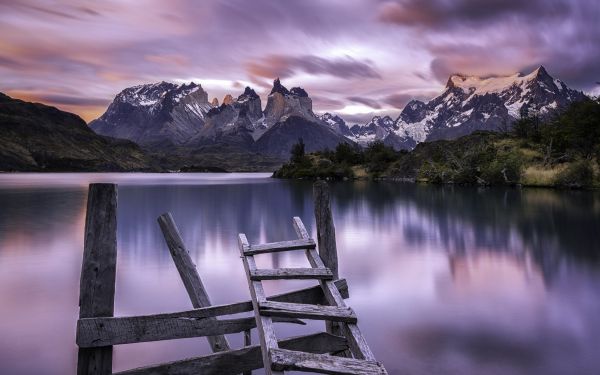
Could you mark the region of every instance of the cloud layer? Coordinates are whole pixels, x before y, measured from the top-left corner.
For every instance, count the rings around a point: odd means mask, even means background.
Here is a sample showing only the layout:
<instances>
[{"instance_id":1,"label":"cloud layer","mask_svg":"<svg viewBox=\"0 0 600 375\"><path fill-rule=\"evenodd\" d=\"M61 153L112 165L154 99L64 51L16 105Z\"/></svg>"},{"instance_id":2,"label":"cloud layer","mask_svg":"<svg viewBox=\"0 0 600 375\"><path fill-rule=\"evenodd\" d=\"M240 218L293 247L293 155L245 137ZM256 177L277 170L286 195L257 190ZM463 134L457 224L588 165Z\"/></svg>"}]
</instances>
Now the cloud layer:
<instances>
[{"instance_id":1,"label":"cloud layer","mask_svg":"<svg viewBox=\"0 0 600 375\"><path fill-rule=\"evenodd\" d=\"M16 97L48 103L77 113L90 120L102 113L114 95L127 86L161 80L176 81L195 80L207 87L210 96L222 98L227 92L237 96L245 84L253 85L264 98L274 78L281 77L285 85L304 87L313 98L315 109L338 112L354 119L365 118L375 113L396 115L408 100L429 98L442 89L449 73L492 75L525 71L543 63L552 74L577 88L590 92L599 91L600 62L600 2L593 0L408 0L388 1L368 0L344 1L292 0L288 1L254 0L205 1L175 0L167 2L158 0L83 2L72 0L0 0L0 90Z\"/></svg>"}]
</instances>

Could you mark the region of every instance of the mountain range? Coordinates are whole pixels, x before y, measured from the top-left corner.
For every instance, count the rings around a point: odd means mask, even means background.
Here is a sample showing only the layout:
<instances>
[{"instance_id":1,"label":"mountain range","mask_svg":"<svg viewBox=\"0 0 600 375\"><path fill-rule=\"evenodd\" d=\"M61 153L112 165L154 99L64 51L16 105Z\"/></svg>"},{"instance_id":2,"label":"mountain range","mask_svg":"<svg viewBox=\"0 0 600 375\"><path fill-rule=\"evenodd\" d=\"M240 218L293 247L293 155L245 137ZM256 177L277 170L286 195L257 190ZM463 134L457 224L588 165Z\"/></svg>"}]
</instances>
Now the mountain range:
<instances>
[{"instance_id":1,"label":"mountain range","mask_svg":"<svg viewBox=\"0 0 600 375\"><path fill-rule=\"evenodd\" d=\"M326 125L312 110L312 100L303 88L295 87L289 90L276 78L263 111L261 100L254 90L248 87L236 99L228 95L219 106L216 100L208 101L208 95L201 86L194 83L179 85L164 82L128 88L119 93L102 116L89 124L94 131L105 136L128 139L150 149L163 151L169 148L192 151L204 147L214 150L218 147L235 149L286 158L292 145L302 138L306 144L308 152L328 148L335 148L340 142L353 142Z\"/></svg>"},{"instance_id":2,"label":"mountain range","mask_svg":"<svg viewBox=\"0 0 600 375\"><path fill-rule=\"evenodd\" d=\"M131 140L143 146L152 148L179 147L189 148L220 145L285 158L289 155L290 146L302 137L308 151L335 147L339 142L355 143L364 146L373 141L380 140L396 149L412 149L420 142L443 139L453 139L478 130L507 130L520 116L536 115L548 115L572 102L585 98L583 93L568 88L565 83L550 76L544 67L540 67L531 73L497 77L481 77L461 75L451 75L442 93L429 101L411 100L396 119L386 116L375 116L368 123L348 125L340 115L328 113L318 116L313 111L311 98L304 89L297 87L288 90L276 78L263 111L260 98L253 89L246 87L243 93L235 99L228 94L219 106L216 98L209 102L207 92L198 84L175 85L165 82L128 88L119 93L102 116L89 124L93 130L102 135Z\"/></svg>"},{"instance_id":3,"label":"mountain range","mask_svg":"<svg viewBox=\"0 0 600 375\"><path fill-rule=\"evenodd\" d=\"M548 116L573 102L583 100L586 96L578 91L571 89L563 82L550 76L544 67L541 66L528 75L518 74L499 77L481 77L461 75L453 75L448 79L444 92L427 102L416 100L410 101L395 120L387 116L376 116L366 124L349 126L338 116L327 113L320 117L329 124L331 128L363 146L378 139L397 149L413 149L417 143L443 139L454 139L478 130L500 131L507 130L515 121L523 116Z\"/></svg>"},{"instance_id":4,"label":"mountain range","mask_svg":"<svg viewBox=\"0 0 600 375\"><path fill-rule=\"evenodd\" d=\"M288 159L291 146L302 137L307 152L334 148L341 142L365 146L374 141L382 141L398 150L411 150L420 142L457 138L477 130L508 130L517 118L533 115L549 116L571 103L586 98L583 93L571 89L563 82L550 76L543 66L526 75L518 74L502 77L450 76L442 93L429 101L411 100L395 120L389 116L376 116L364 124L347 124L339 114L326 113L319 115L314 113L312 100L307 92L298 86L288 89L276 78L263 109L260 96L249 86L238 96L227 95L220 103L216 98L209 102L208 93L197 83L179 84L163 82L126 88L116 96L103 115L86 126L80 118L51 107L15 100L3 95L0 110L2 133L2 169L38 168L46 146L53 151L44 158L67 163L83 157L83 165L92 165L91 169L105 168L118 170L152 168L175 169L212 166L238 170L270 169ZM54 137L62 137L51 145L44 143ZM63 151L58 152L57 144L64 144ZM56 135L50 124L56 122ZM28 129L24 123L35 123ZM112 149L125 152L110 153ZM28 160L20 165L18 160ZM125 150L133 157L127 157Z\"/></svg>"}]
</instances>

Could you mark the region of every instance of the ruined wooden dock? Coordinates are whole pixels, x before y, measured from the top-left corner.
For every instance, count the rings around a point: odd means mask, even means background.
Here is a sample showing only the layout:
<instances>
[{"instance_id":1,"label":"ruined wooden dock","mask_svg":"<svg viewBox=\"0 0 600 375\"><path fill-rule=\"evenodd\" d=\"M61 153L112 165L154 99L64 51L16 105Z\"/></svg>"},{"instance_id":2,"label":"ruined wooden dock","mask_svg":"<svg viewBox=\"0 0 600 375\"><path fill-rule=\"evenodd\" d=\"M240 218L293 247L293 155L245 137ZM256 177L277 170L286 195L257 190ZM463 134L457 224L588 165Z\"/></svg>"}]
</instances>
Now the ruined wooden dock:
<instances>
[{"instance_id":1,"label":"ruined wooden dock","mask_svg":"<svg viewBox=\"0 0 600 375\"><path fill-rule=\"evenodd\" d=\"M123 371L118 374L250 374L252 370L264 367L267 374L283 374L287 369L330 374L387 374L383 365L376 361L357 324L359 319L351 308L345 305L344 299L348 297L347 281L338 277L337 255L333 222L330 206L328 185L318 181L314 187L317 242L310 238L300 218L292 218L298 239L268 244L249 244L244 234L239 235L239 247L251 295L250 300L230 304L213 306L172 216L168 213L160 216L158 221L168 248L193 306L192 310L150 315L113 317L117 251L117 186L113 184L91 184L89 188L82 269L80 284L80 313L77 325L76 342L79 348L77 371L80 375L112 375L112 359L113 345L196 337L206 337L214 354ZM310 264L311 268L257 269L253 257L281 251L304 251ZM326 321L326 332L277 340L272 324L306 324L300 319L316 319ZM261 281L279 279L315 279L319 285L271 296L265 296ZM245 347L233 350L224 335L242 332ZM257 328L261 345L252 345L250 331ZM230 315L253 312L255 316L219 319Z\"/></svg>"}]
</instances>

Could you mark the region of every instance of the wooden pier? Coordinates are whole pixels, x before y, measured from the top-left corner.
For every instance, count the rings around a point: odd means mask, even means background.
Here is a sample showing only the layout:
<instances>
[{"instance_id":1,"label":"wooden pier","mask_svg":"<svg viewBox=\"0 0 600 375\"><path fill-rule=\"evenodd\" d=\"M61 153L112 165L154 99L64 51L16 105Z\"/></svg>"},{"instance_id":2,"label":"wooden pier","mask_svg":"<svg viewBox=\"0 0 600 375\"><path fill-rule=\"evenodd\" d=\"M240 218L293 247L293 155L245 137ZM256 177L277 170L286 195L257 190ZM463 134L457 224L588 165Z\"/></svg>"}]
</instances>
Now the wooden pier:
<instances>
[{"instance_id":1,"label":"wooden pier","mask_svg":"<svg viewBox=\"0 0 600 375\"><path fill-rule=\"evenodd\" d=\"M296 217L292 220L298 239L267 244L249 244L244 234L238 235L239 248L251 295L250 300L224 305L213 305L171 215L167 213L160 216L158 221L170 253L194 308L186 311L140 316L113 317L117 251L117 186L113 184L90 184L85 229L84 251L80 285L80 312L77 327L76 342L79 348L77 371L80 375L112 375L112 359L113 345L196 337L207 337L213 354L124 371L117 374L251 374L252 370L264 368L267 374L283 374L287 371L303 371L330 374L387 374L382 364L376 361L357 324L359 319L351 308L345 305L344 299L348 297L348 287L345 279L339 279L334 227L330 207L328 186L323 182L317 182L314 187L317 242L310 238L300 218ZM304 251L311 268L256 269L255 256L282 251ZM326 320L326 332L283 339L276 338L273 324L305 324L301 319ZM271 296L265 296L261 280L315 279L319 285ZM245 347L233 350L224 335L242 332ZM252 345L250 331L256 327L261 345ZM251 312L254 316L231 318L226 316Z\"/></svg>"}]
</instances>

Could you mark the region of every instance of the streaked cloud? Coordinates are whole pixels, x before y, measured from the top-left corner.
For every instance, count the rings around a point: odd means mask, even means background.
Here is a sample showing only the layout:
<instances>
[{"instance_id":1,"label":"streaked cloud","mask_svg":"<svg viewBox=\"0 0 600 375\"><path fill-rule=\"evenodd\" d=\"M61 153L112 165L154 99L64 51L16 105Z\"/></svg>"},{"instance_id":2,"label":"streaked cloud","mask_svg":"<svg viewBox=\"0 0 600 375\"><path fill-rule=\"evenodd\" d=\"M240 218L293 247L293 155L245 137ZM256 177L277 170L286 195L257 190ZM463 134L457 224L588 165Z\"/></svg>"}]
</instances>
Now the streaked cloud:
<instances>
[{"instance_id":1,"label":"streaked cloud","mask_svg":"<svg viewBox=\"0 0 600 375\"><path fill-rule=\"evenodd\" d=\"M180 82L193 80L206 86L210 97L222 98L226 94L239 95L246 85L253 86L264 99L275 77L281 77L286 87L301 86L310 93L317 111L337 111L352 116L383 112L398 113L404 103L412 98L428 98L441 90L449 74L458 72L487 75L525 71L540 64L575 88L594 91L600 76L600 29L597 25L600 14L600 2L593 0L406 0L390 1L368 0L291 0L287 1L255 0L200 1L174 0L167 2L159 0L83 2L74 0L0 0L0 90L14 96L33 97L84 116L88 120L105 110L107 104L123 87L162 80Z\"/></svg>"}]
</instances>

